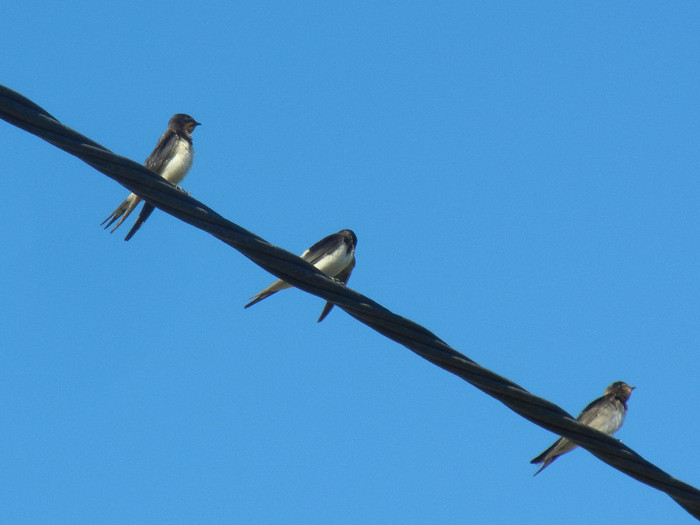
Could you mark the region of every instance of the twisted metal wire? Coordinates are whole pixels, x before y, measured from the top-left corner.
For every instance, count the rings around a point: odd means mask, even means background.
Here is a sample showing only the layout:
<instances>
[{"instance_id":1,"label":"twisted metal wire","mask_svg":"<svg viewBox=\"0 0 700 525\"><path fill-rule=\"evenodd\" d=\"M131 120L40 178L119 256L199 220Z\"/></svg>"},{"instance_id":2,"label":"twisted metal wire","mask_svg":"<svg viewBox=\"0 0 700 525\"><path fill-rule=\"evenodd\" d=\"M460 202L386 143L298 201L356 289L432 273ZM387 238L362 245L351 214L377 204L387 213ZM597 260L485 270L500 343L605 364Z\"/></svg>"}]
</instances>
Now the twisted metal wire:
<instances>
[{"instance_id":1,"label":"twisted metal wire","mask_svg":"<svg viewBox=\"0 0 700 525\"><path fill-rule=\"evenodd\" d=\"M270 273L300 289L334 303L356 319L390 339L395 341L432 363L463 379L485 393L493 397L524 418L572 441L611 466L639 481L666 493L695 518L700 519L700 490L673 477L649 462L615 438L580 423L555 404L532 394L513 382L484 368L452 348L430 331L414 322L395 314L369 298L337 283L298 256L270 244L258 236L229 221L205 205L183 192L137 162L117 155L95 142L62 124L42 108L20 94L0 85L0 118L37 136L80 159L166 212L212 235L235 249Z\"/></svg>"}]
</instances>

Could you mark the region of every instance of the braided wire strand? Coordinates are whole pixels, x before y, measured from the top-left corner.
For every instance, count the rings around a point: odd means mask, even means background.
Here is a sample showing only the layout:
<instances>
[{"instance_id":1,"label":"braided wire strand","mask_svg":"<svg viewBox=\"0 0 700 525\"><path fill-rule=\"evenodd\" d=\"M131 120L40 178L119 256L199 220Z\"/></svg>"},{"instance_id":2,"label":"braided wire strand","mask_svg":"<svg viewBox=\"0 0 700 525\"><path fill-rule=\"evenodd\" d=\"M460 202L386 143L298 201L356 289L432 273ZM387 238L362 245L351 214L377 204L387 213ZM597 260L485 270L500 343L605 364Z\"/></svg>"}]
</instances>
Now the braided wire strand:
<instances>
[{"instance_id":1,"label":"braided wire strand","mask_svg":"<svg viewBox=\"0 0 700 525\"><path fill-rule=\"evenodd\" d=\"M547 400L534 395L513 382L483 367L455 350L427 329L410 320L395 314L371 299L336 282L296 255L268 243L260 237L235 224L169 183L141 164L115 154L99 144L62 124L45 110L24 96L0 84L0 118L34 135L75 156L171 215L212 235L235 249L268 272L300 289L334 303L359 321L439 367L461 378L499 401L524 418L581 446L606 463L633 478L667 494L694 517L700 520L700 490L669 475L611 436L580 423L564 410Z\"/></svg>"}]
</instances>

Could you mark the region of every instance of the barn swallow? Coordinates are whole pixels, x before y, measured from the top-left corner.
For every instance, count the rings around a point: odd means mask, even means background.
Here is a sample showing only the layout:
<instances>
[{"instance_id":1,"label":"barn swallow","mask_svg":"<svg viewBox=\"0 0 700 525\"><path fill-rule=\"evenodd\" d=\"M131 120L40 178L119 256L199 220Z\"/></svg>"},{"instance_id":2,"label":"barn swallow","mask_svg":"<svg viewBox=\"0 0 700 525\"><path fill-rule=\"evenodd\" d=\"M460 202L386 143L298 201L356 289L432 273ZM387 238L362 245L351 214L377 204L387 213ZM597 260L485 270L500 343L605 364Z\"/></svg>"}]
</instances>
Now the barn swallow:
<instances>
[{"instance_id":1,"label":"barn swallow","mask_svg":"<svg viewBox=\"0 0 700 525\"><path fill-rule=\"evenodd\" d=\"M355 265L354 253L357 242L357 238L353 230L345 229L326 237L312 246L302 254L301 258L313 265L318 269L341 284L346 285ZM277 292L293 286L280 279L268 287L250 299L254 299L243 308L247 308ZM328 314L334 306L332 302L327 302L317 322L321 322Z\"/></svg>"},{"instance_id":2,"label":"barn swallow","mask_svg":"<svg viewBox=\"0 0 700 525\"><path fill-rule=\"evenodd\" d=\"M621 381L617 381L607 387L605 391L605 395L595 400L583 409L577 418L577 421L610 435L614 434L622 425L627 411L627 403L632 391L637 387L632 387ZM536 475L560 456L578 447L576 444L562 437L541 454L532 460L532 464L543 464L534 475Z\"/></svg>"},{"instance_id":3,"label":"barn swallow","mask_svg":"<svg viewBox=\"0 0 700 525\"><path fill-rule=\"evenodd\" d=\"M155 148L145 162L145 166L176 186L182 181L191 167L193 161L192 132L200 123L190 116L185 114L175 114L169 121L167 130L160 138ZM131 213L142 199L138 195L131 193L124 202L119 205L102 224L106 224L105 229L109 228L114 222L118 221L110 233L114 232ZM134 225L125 237L127 241L132 237L154 210L154 206L146 201Z\"/></svg>"}]
</instances>

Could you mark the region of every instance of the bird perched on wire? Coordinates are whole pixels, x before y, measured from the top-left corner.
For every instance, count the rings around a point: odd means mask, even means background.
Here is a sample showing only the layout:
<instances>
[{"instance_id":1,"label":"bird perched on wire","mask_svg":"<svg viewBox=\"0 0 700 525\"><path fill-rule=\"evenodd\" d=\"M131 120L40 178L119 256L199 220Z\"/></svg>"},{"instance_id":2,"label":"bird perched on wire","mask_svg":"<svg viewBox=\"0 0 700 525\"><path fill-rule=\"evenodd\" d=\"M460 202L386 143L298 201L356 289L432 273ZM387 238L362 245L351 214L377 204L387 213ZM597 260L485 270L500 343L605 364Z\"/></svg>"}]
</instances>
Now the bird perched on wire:
<instances>
[{"instance_id":1,"label":"bird perched on wire","mask_svg":"<svg viewBox=\"0 0 700 525\"><path fill-rule=\"evenodd\" d=\"M605 391L605 395L595 400L583 409L577 418L579 422L610 435L614 434L622 425L627 411L627 402L634 388L619 380L607 387ZM560 456L578 447L577 445L567 439L562 437L540 455L531 460L531 464L542 464L535 476Z\"/></svg>"},{"instance_id":2,"label":"bird perched on wire","mask_svg":"<svg viewBox=\"0 0 700 525\"><path fill-rule=\"evenodd\" d=\"M175 114L169 121L167 130L160 138L155 148L145 162L145 166L176 186L184 179L192 165L193 159L192 132L200 123L190 116L185 114ZM114 232L132 212L142 199L132 192L110 215L102 224L106 224L105 229L109 228L114 222L118 221L110 233ZM146 201L136 221L126 236L127 241L133 236L154 210L154 206Z\"/></svg>"},{"instance_id":3,"label":"bird perched on wire","mask_svg":"<svg viewBox=\"0 0 700 525\"><path fill-rule=\"evenodd\" d=\"M327 275L346 286L355 265L355 259L354 255L357 242L357 238L353 230L345 229L324 238L305 251L300 257ZM277 292L293 286L282 280L278 280L251 298L254 299L243 308L247 308ZM317 322L321 322L328 314L334 306L332 302L327 302Z\"/></svg>"}]
</instances>

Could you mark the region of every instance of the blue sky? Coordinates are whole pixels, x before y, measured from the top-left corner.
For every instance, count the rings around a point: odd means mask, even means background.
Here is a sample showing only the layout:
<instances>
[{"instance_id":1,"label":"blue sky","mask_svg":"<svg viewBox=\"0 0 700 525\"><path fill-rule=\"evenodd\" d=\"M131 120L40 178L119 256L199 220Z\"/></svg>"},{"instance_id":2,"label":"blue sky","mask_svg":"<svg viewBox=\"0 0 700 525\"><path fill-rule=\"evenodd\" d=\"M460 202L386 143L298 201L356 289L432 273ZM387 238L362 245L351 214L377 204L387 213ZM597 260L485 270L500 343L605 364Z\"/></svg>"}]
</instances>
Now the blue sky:
<instances>
[{"instance_id":1,"label":"blue sky","mask_svg":"<svg viewBox=\"0 0 700 525\"><path fill-rule=\"evenodd\" d=\"M326 235L348 227L358 235L357 264L349 286L427 327L467 356L576 414L616 379L635 385L627 421L616 437L670 474L698 487L700 298L698 110L700 6L695 3L495 3L251 3L178 2L105 4L32 2L5 6L0 25L2 84L26 95L68 125L120 154L143 162L174 112L187 112L204 124L194 132L195 163L183 186L218 213L296 254ZM128 244L122 240L131 222L112 236L98 226L129 192L76 159L20 130L0 121L5 219L1 223L0 285L5 299L0 303L0 436L0 520L7 523L561 523L691 523L695 521L665 495L624 476L580 449L561 458L536 478L530 460L556 439L479 391L356 322L338 309L317 325L323 301L296 290L284 291L246 311L241 307L274 278L222 243L158 210Z\"/></svg>"}]
</instances>

